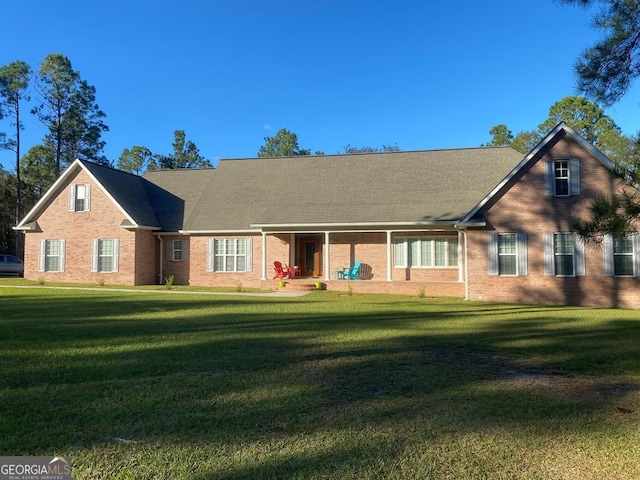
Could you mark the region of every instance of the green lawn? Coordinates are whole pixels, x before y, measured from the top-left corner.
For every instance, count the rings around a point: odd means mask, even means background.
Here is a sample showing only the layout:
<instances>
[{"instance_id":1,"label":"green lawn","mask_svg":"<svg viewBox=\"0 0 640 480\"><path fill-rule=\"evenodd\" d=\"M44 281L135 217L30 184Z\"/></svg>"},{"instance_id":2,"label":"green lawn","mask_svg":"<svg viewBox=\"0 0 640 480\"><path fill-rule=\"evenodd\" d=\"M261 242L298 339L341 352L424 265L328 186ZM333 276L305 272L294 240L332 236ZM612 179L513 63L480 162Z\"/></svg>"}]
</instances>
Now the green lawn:
<instances>
[{"instance_id":1,"label":"green lawn","mask_svg":"<svg viewBox=\"0 0 640 480\"><path fill-rule=\"evenodd\" d=\"M322 290L300 298L165 294L148 292L124 293L109 289L81 290L0 288L0 455L71 455L75 479L200 479L289 478L414 479L640 479L640 315L639 311L502 305L387 295L342 295Z\"/></svg>"}]
</instances>

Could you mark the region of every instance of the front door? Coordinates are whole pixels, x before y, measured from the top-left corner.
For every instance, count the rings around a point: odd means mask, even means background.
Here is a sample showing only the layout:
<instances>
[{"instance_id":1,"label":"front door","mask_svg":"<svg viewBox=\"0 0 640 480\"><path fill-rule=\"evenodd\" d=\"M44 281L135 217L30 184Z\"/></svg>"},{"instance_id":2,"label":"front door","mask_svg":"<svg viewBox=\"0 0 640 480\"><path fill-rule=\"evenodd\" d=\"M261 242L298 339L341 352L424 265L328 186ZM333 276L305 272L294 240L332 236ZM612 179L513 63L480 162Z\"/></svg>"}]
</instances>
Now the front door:
<instances>
[{"instance_id":1,"label":"front door","mask_svg":"<svg viewBox=\"0 0 640 480\"><path fill-rule=\"evenodd\" d=\"M321 239L316 237L302 237L300 240L300 266L303 276L318 277L322 275L322 261L321 257L322 245Z\"/></svg>"}]
</instances>

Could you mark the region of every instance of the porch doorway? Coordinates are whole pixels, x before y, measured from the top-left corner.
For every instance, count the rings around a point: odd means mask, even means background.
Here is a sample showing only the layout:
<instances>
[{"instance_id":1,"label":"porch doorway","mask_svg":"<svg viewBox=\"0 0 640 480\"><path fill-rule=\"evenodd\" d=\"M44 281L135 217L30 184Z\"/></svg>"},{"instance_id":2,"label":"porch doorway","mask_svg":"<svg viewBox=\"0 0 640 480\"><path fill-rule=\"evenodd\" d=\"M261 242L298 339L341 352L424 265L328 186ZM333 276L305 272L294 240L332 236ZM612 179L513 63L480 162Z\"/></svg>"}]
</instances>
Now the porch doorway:
<instances>
[{"instance_id":1,"label":"porch doorway","mask_svg":"<svg viewBox=\"0 0 640 480\"><path fill-rule=\"evenodd\" d=\"M322 251L323 239L322 235L303 235L298 237L298 244L299 248L296 256L298 265L299 265L303 276L312 277L318 277L322 276Z\"/></svg>"}]
</instances>

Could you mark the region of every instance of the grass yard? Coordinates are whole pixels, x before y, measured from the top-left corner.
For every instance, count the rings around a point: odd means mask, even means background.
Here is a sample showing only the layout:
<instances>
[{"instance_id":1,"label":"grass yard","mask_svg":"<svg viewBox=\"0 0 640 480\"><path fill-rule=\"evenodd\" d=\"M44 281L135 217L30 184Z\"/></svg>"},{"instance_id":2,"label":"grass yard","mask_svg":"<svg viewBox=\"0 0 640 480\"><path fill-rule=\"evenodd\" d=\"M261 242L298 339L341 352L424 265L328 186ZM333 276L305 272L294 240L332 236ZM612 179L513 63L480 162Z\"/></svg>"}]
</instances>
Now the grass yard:
<instances>
[{"instance_id":1,"label":"grass yard","mask_svg":"<svg viewBox=\"0 0 640 480\"><path fill-rule=\"evenodd\" d=\"M298 298L166 294L149 292L125 293L107 289L90 291L7 287L11 281L0 281L0 451L0 455L71 455L75 479L492 479L640 479L640 315L639 311L503 305L385 295L343 295L323 290Z\"/></svg>"}]
</instances>

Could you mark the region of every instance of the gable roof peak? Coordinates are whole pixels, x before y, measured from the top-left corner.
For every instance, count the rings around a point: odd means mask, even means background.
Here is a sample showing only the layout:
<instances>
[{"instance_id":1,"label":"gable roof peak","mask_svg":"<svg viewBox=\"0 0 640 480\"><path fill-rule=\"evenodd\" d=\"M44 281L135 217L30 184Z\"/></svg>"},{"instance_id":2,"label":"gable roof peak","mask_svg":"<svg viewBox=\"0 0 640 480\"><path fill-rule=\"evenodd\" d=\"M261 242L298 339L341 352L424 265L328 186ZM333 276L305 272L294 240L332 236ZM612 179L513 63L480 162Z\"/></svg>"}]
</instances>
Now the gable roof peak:
<instances>
[{"instance_id":1,"label":"gable roof peak","mask_svg":"<svg viewBox=\"0 0 640 480\"><path fill-rule=\"evenodd\" d=\"M537 144L509 174L479 203L465 216L461 223L468 223L473 217L490 199L499 194L508 182L521 170L529 163L538 159L541 151L563 132L570 137L608 168L615 173L620 174L618 167L605 155L598 149L562 120Z\"/></svg>"}]
</instances>

